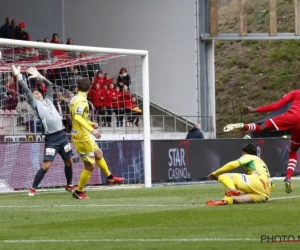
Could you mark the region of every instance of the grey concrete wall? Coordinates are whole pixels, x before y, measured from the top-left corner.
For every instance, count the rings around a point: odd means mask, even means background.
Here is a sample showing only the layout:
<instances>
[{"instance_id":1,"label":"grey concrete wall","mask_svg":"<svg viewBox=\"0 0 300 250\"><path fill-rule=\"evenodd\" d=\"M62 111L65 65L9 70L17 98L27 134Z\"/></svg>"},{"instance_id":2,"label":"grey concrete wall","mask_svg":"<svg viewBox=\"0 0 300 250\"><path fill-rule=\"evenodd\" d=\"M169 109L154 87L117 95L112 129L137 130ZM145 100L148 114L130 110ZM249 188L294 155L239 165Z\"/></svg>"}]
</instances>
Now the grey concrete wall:
<instances>
[{"instance_id":1,"label":"grey concrete wall","mask_svg":"<svg viewBox=\"0 0 300 250\"><path fill-rule=\"evenodd\" d=\"M195 0L72 0L16 0L12 1L6 0L1 0L1 6L7 6L0 9L0 17L4 20L6 16L16 17L18 21L24 21L27 25L26 30L30 33L32 40L41 39L56 32L66 41L67 37L73 37L75 44L105 47L149 50L150 80L150 100L163 107L180 115L197 115L196 90L196 77L195 28Z\"/></svg>"}]
</instances>

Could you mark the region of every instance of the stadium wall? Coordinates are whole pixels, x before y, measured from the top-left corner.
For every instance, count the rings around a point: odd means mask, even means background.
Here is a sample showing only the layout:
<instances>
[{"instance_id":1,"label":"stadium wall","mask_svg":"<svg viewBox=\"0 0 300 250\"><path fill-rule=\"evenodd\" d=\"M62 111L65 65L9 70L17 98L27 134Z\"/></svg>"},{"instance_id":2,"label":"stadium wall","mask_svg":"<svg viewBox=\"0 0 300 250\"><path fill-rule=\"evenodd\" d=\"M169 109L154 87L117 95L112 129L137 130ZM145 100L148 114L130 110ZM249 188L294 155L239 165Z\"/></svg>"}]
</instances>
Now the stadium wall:
<instances>
[{"instance_id":1,"label":"stadium wall","mask_svg":"<svg viewBox=\"0 0 300 250\"><path fill-rule=\"evenodd\" d=\"M197 103L196 60L196 46L195 33L196 19L195 15L196 11L195 0L113 0L91 0L87 1L77 0L1 0L0 16L4 22L6 16L16 18L18 22L22 21L26 22L26 30L33 40L51 37L53 33L59 33L61 41L66 42L67 37L73 37L75 44L81 45L131 49L143 49L149 51L150 91L150 98L152 102L177 114L188 116L197 116L198 107Z\"/></svg>"}]
</instances>

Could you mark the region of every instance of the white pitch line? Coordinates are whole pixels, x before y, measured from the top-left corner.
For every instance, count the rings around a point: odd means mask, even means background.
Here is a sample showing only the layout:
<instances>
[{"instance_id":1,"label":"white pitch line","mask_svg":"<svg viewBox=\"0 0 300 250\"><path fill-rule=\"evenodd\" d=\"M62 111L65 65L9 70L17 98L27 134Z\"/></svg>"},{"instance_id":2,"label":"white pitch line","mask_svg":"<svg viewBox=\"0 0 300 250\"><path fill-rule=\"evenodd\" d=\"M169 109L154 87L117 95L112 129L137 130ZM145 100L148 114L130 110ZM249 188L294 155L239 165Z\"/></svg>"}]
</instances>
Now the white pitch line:
<instances>
[{"instance_id":1,"label":"white pitch line","mask_svg":"<svg viewBox=\"0 0 300 250\"><path fill-rule=\"evenodd\" d=\"M50 205L34 205L30 206L20 205L1 205L0 208L34 208L53 207L200 207L207 206L204 204L157 204L86 204L66 205L54 205L48 204Z\"/></svg>"},{"instance_id":2,"label":"white pitch line","mask_svg":"<svg viewBox=\"0 0 300 250\"><path fill-rule=\"evenodd\" d=\"M296 198L300 198L300 196L286 196L284 197L277 197L269 199L271 200L276 200L289 199Z\"/></svg>"},{"instance_id":3,"label":"white pitch line","mask_svg":"<svg viewBox=\"0 0 300 250\"><path fill-rule=\"evenodd\" d=\"M211 242L221 242L242 241L255 241L260 242L260 239L242 238L235 238L237 239L231 238L195 238L189 239L185 238L181 239L177 238L178 239L174 238L167 239L163 238L164 239L76 239L72 240L64 239L53 239L37 240L31 239L33 240L4 240L0 241L0 242L7 243L61 243L61 242L65 243L86 242L206 242L204 241Z\"/></svg>"}]
</instances>

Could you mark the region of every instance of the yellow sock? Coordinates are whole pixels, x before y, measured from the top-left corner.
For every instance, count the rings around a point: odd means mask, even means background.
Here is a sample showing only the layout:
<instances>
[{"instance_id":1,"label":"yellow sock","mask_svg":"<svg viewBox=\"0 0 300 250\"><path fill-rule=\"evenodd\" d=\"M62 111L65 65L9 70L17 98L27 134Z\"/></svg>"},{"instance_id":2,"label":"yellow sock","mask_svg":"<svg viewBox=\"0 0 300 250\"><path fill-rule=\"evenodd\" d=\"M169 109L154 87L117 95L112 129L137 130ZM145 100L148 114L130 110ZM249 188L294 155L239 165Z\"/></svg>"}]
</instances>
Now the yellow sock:
<instances>
[{"instance_id":1,"label":"yellow sock","mask_svg":"<svg viewBox=\"0 0 300 250\"><path fill-rule=\"evenodd\" d=\"M221 175L218 177L218 181L223 184L226 188L231 189L236 189L236 188L234 184L234 182L232 178L226 175Z\"/></svg>"},{"instance_id":2,"label":"yellow sock","mask_svg":"<svg viewBox=\"0 0 300 250\"><path fill-rule=\"evenodd\" d=\"M231 197L226 196L222 199L225 200L229 203L226 204L231 205L233 204L233 198Z\"/></svg>"},{"instance_id":3,"label":"yellow sock","mask_svg":"<svg viewBox=\"0 0 300 250\"><path fill-rule=\"evenodd\" d=\"M96 160L96 163L99 168L103 171L106 176L107 177L111 175L111 173L108 168L108 166L103 156L100 160Z\"/></svg>"},{"instance_id":4,"label":"yellow sock","mask_svg":"<svg viewBox=\"0 0 300 250\"><path fill-rule=\"evenodd\" d=\"M83 169L80 175L80 176L77 188L76 189L77 191L82 192L83 188L85 188L90 178L91 174L91 172L85 169Z\"/></svg>"}]
</instances>

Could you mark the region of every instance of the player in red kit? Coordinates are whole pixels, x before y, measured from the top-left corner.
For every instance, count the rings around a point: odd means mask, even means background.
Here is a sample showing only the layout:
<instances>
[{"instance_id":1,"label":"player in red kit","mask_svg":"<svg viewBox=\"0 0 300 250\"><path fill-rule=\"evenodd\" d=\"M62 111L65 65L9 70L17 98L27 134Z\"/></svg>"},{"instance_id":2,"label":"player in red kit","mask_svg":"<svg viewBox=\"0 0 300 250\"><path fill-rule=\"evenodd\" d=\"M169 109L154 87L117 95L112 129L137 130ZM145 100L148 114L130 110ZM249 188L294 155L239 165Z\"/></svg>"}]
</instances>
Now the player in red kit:
<instances>
[{"instance_id":1,"label":"player in red kit","mask_svg":"<svg viewBox=\"0 0 300 250\"><path fill-rule=\"evenodd\" d=\"M275 130L280 131L291 130L291 139L287 170L286 173L286 177L284 181L286 190L287 194L288 193L292 192L291 178L296 167L298 158L297 153L300 146L300 90L295 90L290 92L285 95L277 102L264 106L256 108L248 107L244 107L244 111L249 113L260 112L258 113L275 111L283 107L289 103L292 103L288 111L280 115L274 117L266 121L261 125L253 123L247 124L239 123L233 124L229 124L224 127L224 132L237 131L247 131L258 134L264 132Z\"/></svg>"}]
</instances>

